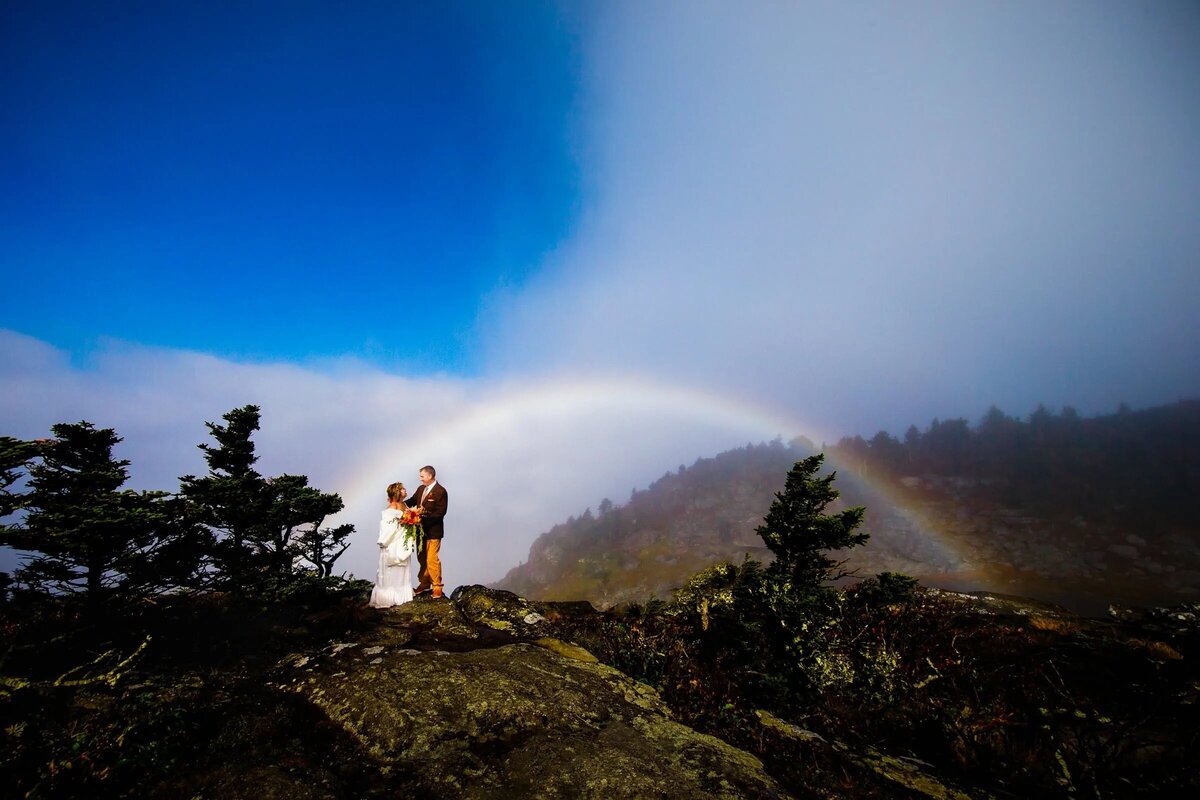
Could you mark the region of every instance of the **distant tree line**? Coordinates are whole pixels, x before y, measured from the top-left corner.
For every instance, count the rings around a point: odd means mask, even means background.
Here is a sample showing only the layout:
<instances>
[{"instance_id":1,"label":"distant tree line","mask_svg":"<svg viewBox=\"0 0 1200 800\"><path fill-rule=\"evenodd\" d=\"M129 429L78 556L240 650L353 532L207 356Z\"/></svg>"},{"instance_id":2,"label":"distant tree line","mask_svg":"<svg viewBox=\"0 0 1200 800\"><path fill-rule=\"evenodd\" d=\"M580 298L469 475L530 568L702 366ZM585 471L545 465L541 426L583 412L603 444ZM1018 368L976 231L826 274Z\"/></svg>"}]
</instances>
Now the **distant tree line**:
<instances>
[{"instance_id":1,"label":"distant tree line","mask_svg":"<svg viewBox=\"0 0 1200 800\"><path fill-rule=\"evenodd\" d=\"M209 469L205 476L181 476L178 492L128 490L128 461L115 458L112 450L121 440L115 431L86 422L54 424L51 438L29 441L0 436L0 543L26 555L14 575L0 574L4 595L79 597L91 608L118 608L124 603L171 593L226 591L254 594L276 591L295 580L331 578L337 558L347 549L353 525L325 526L325 519L343 509L341 496L311 487L305 475L264 476L254 468L258 458L252 438L260 423L260 408L251 404L225 413L222 424L206 422L213 442L200 444Z\"/></svg>"},{"instance_id":2,"label":"distant tree line","mask_svg":"<svg viewBox=\"0 0 1200 800\"><path fill-rule=\"evenodd\" d=\"M953 476L1004 503L1022 506L1046 515L1093 516L1152 511L1161 521L1173 523L1195 521L1200 505L1200 401L1192 400L1135 412L1123 405L1115 414L1085 418L1069 406L1056 413L1041 405L1024 419L1013 417L993 406L974 427L965 419L934 420L924 432L911 425L900 440L882 430L866 441L860 436L842 438L830 452L837 462L856 471L881 471L897 477Z\"/></svg>"}]
</instances>

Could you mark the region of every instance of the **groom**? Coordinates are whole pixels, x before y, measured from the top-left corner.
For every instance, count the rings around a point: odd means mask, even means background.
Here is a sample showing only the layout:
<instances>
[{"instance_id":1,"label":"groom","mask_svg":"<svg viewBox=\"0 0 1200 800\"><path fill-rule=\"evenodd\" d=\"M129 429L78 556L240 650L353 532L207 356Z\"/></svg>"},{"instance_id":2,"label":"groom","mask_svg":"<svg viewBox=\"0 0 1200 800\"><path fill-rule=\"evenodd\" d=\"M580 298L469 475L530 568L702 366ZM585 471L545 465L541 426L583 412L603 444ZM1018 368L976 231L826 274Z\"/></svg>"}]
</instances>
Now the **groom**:
<instances>
[{"instance_id":1,"label":"groom","mask_svg":"<svg viewBox=\"0 0 1200 800\"><path fill-rule=\"evenodd\" d=\"M422 485L406 503L410 507L420 506L422 510L421 520L424 531L424 539L422 547L418 554L419 570L418 577L419 585L414 591L415 598L430 593L434 599L443 597L443 587L440 557L440 547L444 532L443 519L448 509L448 493L437 481L435 468L427 465L420 469L419 478Z\"/></svg>"}]
</instances>

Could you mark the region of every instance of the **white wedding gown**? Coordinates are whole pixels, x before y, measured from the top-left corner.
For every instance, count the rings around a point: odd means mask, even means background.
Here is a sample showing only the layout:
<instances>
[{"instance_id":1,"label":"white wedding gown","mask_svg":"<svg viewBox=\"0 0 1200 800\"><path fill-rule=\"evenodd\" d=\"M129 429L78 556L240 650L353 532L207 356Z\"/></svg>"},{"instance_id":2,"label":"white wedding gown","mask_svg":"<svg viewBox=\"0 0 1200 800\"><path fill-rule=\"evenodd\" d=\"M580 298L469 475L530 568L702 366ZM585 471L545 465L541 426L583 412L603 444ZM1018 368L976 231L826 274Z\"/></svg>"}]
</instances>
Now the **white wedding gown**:
<instances>
[{"instance_id":1,"label":"white wedding gown","mask_svg":"<svg viewBox=\"0 0 1200 800\"><path fill-rule=\"evenodd\" d=\"M400 523L401 511L386 507L382 512L378 542L379 546L379 563L376 582L369 603L370 607L385 608L413 601L413 590L410 577L411 544L405 541L404 533Z\"/></svg>"}]
</instances>

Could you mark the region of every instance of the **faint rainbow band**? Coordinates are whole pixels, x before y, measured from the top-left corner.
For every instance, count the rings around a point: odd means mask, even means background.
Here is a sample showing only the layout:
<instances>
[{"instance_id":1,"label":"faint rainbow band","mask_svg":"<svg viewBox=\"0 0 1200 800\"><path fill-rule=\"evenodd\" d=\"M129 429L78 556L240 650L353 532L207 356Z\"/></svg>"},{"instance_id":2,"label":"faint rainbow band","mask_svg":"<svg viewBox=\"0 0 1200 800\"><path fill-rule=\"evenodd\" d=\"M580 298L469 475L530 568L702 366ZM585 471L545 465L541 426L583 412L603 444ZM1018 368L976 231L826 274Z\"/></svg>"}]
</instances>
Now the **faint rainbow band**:
<instances>
[{"instance_id":1,"label":"faint rainbow band","mask_svg":"<svg viewBox=\"0 0 1200 800\"><path fill-rule=\"evenodd\" d=\"M430 412L437 424L429 423L417 436L384 442L345 479L337 482L349 508L363 504L375 509L386 485L396 478L398 464L408 465L413 472L419 464L438 463L438 454L465 440L470 441L502 431L515 431L539 418L586 416L588 411L625 412L645 417L656 414L726 427L764 442L781 436L785 442L804 435L817 447L830 440L800 420L737 396L638 378L620 377L546 381L495 392L444 417L439 409ZM882 480L864 477L864 482L905 514L919 531L953 561L963 561L946 537L939 534L918 512L906 505L897 488ZM829 463L836 469L845 468L831 458Z\"/></svg>"}]
</instances>

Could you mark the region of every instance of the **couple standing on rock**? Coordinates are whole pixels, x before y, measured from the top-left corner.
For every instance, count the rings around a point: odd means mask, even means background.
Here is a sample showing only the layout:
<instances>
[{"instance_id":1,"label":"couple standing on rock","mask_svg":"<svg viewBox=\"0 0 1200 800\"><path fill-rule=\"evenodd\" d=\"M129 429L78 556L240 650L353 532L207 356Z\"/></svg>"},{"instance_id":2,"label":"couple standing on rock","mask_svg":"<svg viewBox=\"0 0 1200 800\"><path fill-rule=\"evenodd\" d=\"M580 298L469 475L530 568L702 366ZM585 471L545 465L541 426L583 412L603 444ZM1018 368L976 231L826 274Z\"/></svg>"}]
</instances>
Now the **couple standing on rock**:
<instances>
[{"instance_id":1,"label":"couple standing on rock","mask_svg":"<svg viewBox=\"0 0 1200 800\"><path fill-rule=\"evenodd\" d=\"M412 601L416 597L428 594L435 599L444 597L440 557L440 547L444 532L443 520L448 508L448 493L437 481L435 468L427 465L419 470L420 487L410 499L402 482L396 482L387 487L388 506L382 511L378 543L380 551L377 578L370 600L371 607L388 607ZM419 525L423 532L414 537L409 534L403 521L406 509L419 509ZM419 557L418 587L411 588L409 573L411 554L415 551Z\"/></svg>"}]
</instances>

